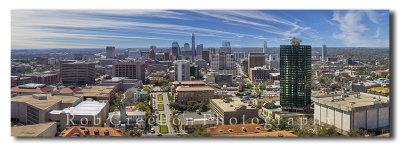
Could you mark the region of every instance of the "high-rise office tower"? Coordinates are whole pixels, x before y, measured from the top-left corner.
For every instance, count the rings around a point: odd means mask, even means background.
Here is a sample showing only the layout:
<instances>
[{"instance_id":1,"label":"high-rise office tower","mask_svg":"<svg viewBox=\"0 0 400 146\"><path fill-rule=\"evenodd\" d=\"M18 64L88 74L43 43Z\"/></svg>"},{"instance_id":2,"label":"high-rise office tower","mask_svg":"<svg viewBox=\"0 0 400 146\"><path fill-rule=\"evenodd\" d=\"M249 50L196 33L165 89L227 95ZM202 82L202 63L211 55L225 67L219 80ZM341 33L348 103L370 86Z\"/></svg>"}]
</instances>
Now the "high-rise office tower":
<instances>
[{"instance_id":1,"label":"high-rise office tower","mask_svg":"<svg viewBox=\"0 0 400 146\"><path fill-rule=\"evenodd\" d=\"M280 97L281 105L282 109L294 111L300 110L301 111L307 110L311 104L311 45L300 45L301 39L292 38L291 41L291 45L281 45L280 48Z\"/></svg>"},{"instance_id":2,"label":"high-rise office tower","mask_svg":"<svg viewBox=\"0 0 400 146\"><path fill-rule=\"evenodd\" d=\"M192 53L193 53L192 57L194 58L196 55L195 41L195 36L193 32L192 35Z\"/></svg>"},{"instance_id":3,"label":"high-rise office tower","mask_svg":"<svg viewBox=\"0 0 400 146\"><path fill-rule=\"evenodd\" d=\"M321 57L322 60L321 61L323 62L327 60L327 49L325 44L323 45L322 46L322 54L321 52L322 56L321 54L322 59Z\"/></svg>"},{"instance_id":4,"label":"high-rise office tower","mask_svg":"<svg viewBox=\"0 0 400 146\"><path fill-rule=\"evenodd\" d=\"M150 61L151 60L155 60L156 56L155 52L156 48L156 46L152 45L151 47L150 45L149 56Z\"/></svg>"},{"instance_id":5,"label":"high-rise office tower","mask_svg":"<svg viewBox=\"0 0 400 146\"><path fill-rule=\"evenodd\" d=\"M175 72L175 81L189 81L190 79L190 62L186 60L177 60L174 62L175 70L174 68Z\"/></svg>"},{"instance_id":6,"label":"high-rise office tower","mask_svg":"<svg viewBox=\"0 0 400 146\"><path fill-rule=\"evenodd\" d=\"M249 53L248 56L248 73L250 73L251 68L256 67L261 67L265 65L265 54L263 53Z\"/></svg>"},{"instance_id":7,"label":"high-rise office tower","mask_svg":"<svg viewBox=\"0 0 400 146\"><path fill-rule=\"evenodd\" d=\"M60 77L63 84L68 85L78 85L93 84L95 81L95 63L93 62L83 62L73 61L67 60L69 61L60 61Z\"/></svg>"},{"instance_id":8,"label":"high-rise office tower","mask_svg":"<svg viewBox=\"0 0 400 146\"><path fill-rule=\"evenodd\" d=\"M201 45L197 45L196 52L197 50L197 56L200 58L202 58L203 46L203 44L199 44Z\"/></svg>"},{"instance_id":9,"label":"high-rise office tower","mask_svg":"<svg viewBox=\"0 0 400 146\"><path fill-rule=\"evenodd\" d=\"M181 51L179 45L177 41L173 41L172 44L172 49L171 47L172 55L174 60L179 60L179 56L181 55Z\"/></svg>"},{"instance_id":10,"label":"high-rise office tower","mask_svg":"<svg viewBox=\"0 0 400 146\"><path fill-rule=\"evenodd\" d=\"M230 42L226 41L223 41L222 43L222 47L230 47Z\"/></svg>"},{"instance_id":11,"label":"high-rise office tower","mask_svg":"<svg viewBox=\"0 0 400 146\"><path fill-rule=\"evenodd\" d=\"M263 44L263 52L266 56L267 52L266 54L267 48L267 41L264 41Z\"/></svg>"},{"instance_id":12,"label":"high-rise office tower","mask_svg":"<svg viewBox=\"0 0 400 146\"><path fill-rule=\"evenodd\" d=\"M107 46L106 49L106 56L107 60L109 58L115 58L116 57L116 53L115 48L114 46Z\"/></svg>"},{"instance_id":13,"label":"high-rise office tower","mask_svg":"<svg viewBox=\"0 0 400 146\"><path fill-rule=\"evenodd\" d=\"M126 77L130 79L137 79L142 80L143 83L145 80L145 63L141 62L131 61L122 61L116 62L115 60L112 64L112 76L115 77Z\"/></svg>"},{"instance_id":14,"label":"high-rise office tower","mask_svg":"<svg viewBox=\"0 0 400 146\"><path fill-rule=\"evenodd\" d=\"M185 43L184 46L184 51L190 51L191 50L190 47L189 43Z\"/></svg>"}]
</instances>

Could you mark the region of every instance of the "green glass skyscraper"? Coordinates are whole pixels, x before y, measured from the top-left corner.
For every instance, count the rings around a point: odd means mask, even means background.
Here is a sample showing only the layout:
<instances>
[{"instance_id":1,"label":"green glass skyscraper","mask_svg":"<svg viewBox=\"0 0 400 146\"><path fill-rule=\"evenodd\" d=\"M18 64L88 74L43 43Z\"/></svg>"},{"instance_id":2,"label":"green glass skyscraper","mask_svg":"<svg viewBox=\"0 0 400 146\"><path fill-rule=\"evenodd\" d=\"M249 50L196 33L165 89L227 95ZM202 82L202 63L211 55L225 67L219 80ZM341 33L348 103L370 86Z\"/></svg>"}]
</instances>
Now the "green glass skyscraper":
<instances>
[{"instance_id":1,"label":"green glass skyscraper","mask_svg":"<svg viewBox=\"0 0 400 146\"><path fill-rule=\"evenodd\" d=\"M309 109L311 102L311 45L300 45L301 40L294 38L291 41L291 45L281 45L280 48L280 101L282 109L293 111L303 111Z\"/></svg>"}]
</instances>

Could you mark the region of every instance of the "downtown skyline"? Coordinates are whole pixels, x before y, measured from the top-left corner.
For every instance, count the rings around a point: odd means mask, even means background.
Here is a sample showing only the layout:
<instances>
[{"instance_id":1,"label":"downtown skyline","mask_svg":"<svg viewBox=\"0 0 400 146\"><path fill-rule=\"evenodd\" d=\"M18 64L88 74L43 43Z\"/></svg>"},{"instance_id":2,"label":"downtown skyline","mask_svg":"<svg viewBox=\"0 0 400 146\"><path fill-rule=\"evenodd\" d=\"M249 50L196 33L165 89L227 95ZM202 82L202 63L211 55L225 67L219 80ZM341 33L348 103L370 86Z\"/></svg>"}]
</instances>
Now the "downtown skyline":
<instances>
[{"instance_id":1,"label":"downtown skyline","mask_svg":"<svg viewBox=\"0 0 400 146\"><path fill-rule=\"evenodd\" d=\"M294 37L302 39L304 44L319 47L324 43L329 47L389 47L389 10L333 10L213 10L12 10L11 15L11 49L51 48L102 48L111 44L119 48L146 48L153 44L159 47L169 47L175 39L181 47L185 43L191 43L191 34L194 33L196 37L196 44L204 44L204 47L220 47L223 41L230 41L232 47L263 47L263 41L268 41L268 47L276 47L287 44L288 40Z\"/></svg>"}]
</instances>

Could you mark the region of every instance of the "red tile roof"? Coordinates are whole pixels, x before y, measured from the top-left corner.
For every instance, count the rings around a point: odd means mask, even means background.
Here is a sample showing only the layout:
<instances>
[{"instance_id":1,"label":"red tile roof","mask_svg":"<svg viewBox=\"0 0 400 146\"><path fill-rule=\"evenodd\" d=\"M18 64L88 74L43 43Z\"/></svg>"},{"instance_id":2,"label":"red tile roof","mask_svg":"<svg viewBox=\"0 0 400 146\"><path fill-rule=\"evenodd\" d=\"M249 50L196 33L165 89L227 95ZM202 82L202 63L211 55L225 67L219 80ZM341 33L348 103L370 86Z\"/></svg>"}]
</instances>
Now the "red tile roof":
<instances>
[{"instance_id":1,"label":"red tile roof","mask_svg":"<svg viewBox=\"0 0 400 146\"><path fill-rule=\"evenodd\" d=\"M78 87L72 87L74 88L65 87L67 88L63 88L58 91L62 94L72 94L77 93L77 92L82 90L82 89Z\"/></svg>"},{"instance_id":2,"label":"red tile roof","mask_svg":"<svg viewBox=\"0 0 400 146\"><path fill-rule=\"evenodd\" d=\"M235 136L252 137L296 137L298 136L294 134L289 131L271 131L273 132L268 132L252 133L246 133L234 134L231 136Z\"/></svg>"},{"instance_id":3,"label":"red tile roof","mask_svg":"<svg viewBox=\"0 0 400 146\"><path fill-rule=\"evenodd\" d=\"M203 81L177 81L173 82L173 85L203 85L207 84Z\"/></svg>"},{"instance_id":4,"label":"red tile roof","mask_svg":"<svg viewBox=\"0 0 400 146\"><path fill-rule=\"evenodd\" d=\"M76 126L71 126L73 127L68 127L61 132L61 136L67 137L74 136L122 136L124 132L124 130L110 127L94 127Z\"/></svg>"},{"instance_id":5,"label":"red tile roof","mask_svg":"<svg viewBox=\"0 0 400 146\"><path fill-rule=\"evenodd\" d=\"M225 134L242 133L250 133L259 132L267 130L267 129L262 126L258 124L238 124L236 125L219 125L212 127L207 128L207 130L210 134L214 135Z\"/></svg>"},{"instance_id":6,"label":"red tile roof","mask_svg":"<svg viewBox=\"0 0 400 146\"><path fill-rule=\"evenodd\" d=\"M126 111L133 111L137 110L136 106L126 106Z\"/></svg>"},{"instance_id":7,"label":"red tile roof","mask_svg":"<svg viewBox=\"0 0 400 146\"><path fill-rule=\"evenodd\" d=\"M179 88L178 86L176 90L177 92L188 91L214 91L214 89L208 86L201 86L187 87L183 87L179 86Z\"/></svg>"}]
</instances>

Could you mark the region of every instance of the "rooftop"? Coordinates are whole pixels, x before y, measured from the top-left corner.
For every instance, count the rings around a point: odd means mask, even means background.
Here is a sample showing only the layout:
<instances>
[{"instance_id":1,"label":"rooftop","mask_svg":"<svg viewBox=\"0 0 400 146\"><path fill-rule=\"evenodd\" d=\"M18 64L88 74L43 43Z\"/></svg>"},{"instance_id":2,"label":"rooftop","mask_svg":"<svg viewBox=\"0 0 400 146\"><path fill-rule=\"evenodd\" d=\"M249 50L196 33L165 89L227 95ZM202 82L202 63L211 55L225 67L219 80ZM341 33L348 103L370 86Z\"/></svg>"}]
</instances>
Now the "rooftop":
<instances>
[{"instance_id":1,"label":"rooftop","mask_svg":"<svg viewBox=\"0 0 400 146\"><path fill-rule=\"evenodd\" d=\"M176 91L178 92L182 92L189 91L187 92L194 91L214 91L214 88L207 86L200 86L190 87L180 86L176 88Z\"/></svg>"},{"instance_id":2,"label":"rooftop","mask_svg":"<svg viewBox=\"0 0 400 146\"><path fill-rule=\"evenodd\" d=\"M57 123L55 122L48 122L50 123L45 123L30 125L21 126L17 126L11 127L11 136L26 137L32 137L37 136L42 133L42 132L46 130L51 126Z\"/></svg>"},{"instance_id":3,"label":"rooftop","mask_svg":"<svg viewBox=\"0 0 400 146\"><path fill-rule=\"evenodd\" d=\"M246 133L234 134L231 136L235 136L252 137L296 137L298 136L289 131L271 131L273 132L268 132L252 133Z\"/></svg>"},{"instance_id":4,"label":"rooftop","mask_svg":"<svg viewBox=\"0 0 400 146\"><path fill-rule=\"evenodd\" d=\"M314 96L312 99L315 103L319 103L325 105L346 111L350 111L359 110L370 107L379 106L389 106L389 97L382 96L364 93L361 92L360 94L356 93L339 94L331 95Z\"/></svg>"},{"instance_id":5,"label":"rooftop","mask_svg":"<svg viewBox=\"0 0 400 146\"><path fill-rule=\"evenodd\" d=\"M248 103L242 102L240 98L236 97L232 97L231 100L221 99L211 99L211 101L216 103L220 108L226 112L233 111L237 111L235 110L242 108L251 109L255 109L257 108L252 105L251 105Z\"/></svg>"},{"instance_id":6,"label":"rooftop","mask_svg":"<svg viewBox=\"0 0 400 146\"><path fill-rule=\"evenodd\" d=\"M174 80L173 85L204 85L207 84L203 81L175 81Z\"/></svg>"},{"instance_id":7,"label":"rooftop","mask_svg":"<svg viewBox=\"0 0 400 146\"><path fill-rule=\"evenodd\" d=\"M24 95L12 97L11 100L13 102L23 102L38 108L44 110L50 107L59 102L66 103L74 103L79 100L80 100L80 98L75 96L71 96L53 95L53 96L50 94L35 94L31 95Z\"/></svg>"},{"instance_id":8,"label":"rooftop","mask_svg":"<svg viewBox=\"0 0 400 146\"><path fill-rule=\"evenodd\" d=\"M20 92L37 93L41 93L50 91L54 88L52 87L44 84L28 83L30 84L26 84L18 86L11 88L11 92Z\"/></svg>"},{"instance_id":9,"label":"rooftop","mask_svg":"<svg viewBox=\"0 0 400 146\"><path fill-rule=\"evenodd\" d=\"M259 132L267 130L267 129L262 126L258 124L238 124L236 125L219 125L212 127L207 128L207 130L210 134L214 135L225 134L242 133L250 133Z\"/></svg>"},{"instance_id":10,"label":"rooftop","mask_svg":"<svg viewBox=\"0 0 400 146\"><path fill-rule=\"evenodd\" d=\"M88 87L83 87L82 90L77 92L77 95L93 97L108 97L110 95L111 91L113 91L115 86L86 86Z\"/></svg>"},{"instance_id":11,"label":"rooftop","mask_svg":"<svg viewBox=\"0 0 400 146\"><path fill-rule=\"evenodd\" d=\"M68 127L64 130L61 132L61 136L67 137L74 136L122 136L124 132L124 130L110 127L94 127L75 126L71 127Z\"/></svg>"},{"instance_id":12,"label":"rooftop","mask_svg":"<svg viewBox=\"0 0 400 146\"><path fill-rule=\"evenodd\" d=\"M62 110L55 110L48 112L51 114L55 114L68 113L71 115L96 115L101 112L101 111L107 104L106 102L102 102L91 100L85 100L87 101L83 101L77 105L73 107L66 108Z\"/></svg>"},{"instance_id":13,"label":"rooftop","mask_svg":"<svg viewBox=\"0 0 400 146\"><path fill-rule=\"evenodd\" d=\"M254 99L258 102L271 101L280 101L280 97L273 97L271 98L267 97L265 98L260 98Z\"/></svg>"},{"instance_id":14,"label":"rooftop","mask_svg":"<svg viewBox=\"0 0 400 146\"><path fill-rule=\"evenodd\" d=\"M188 125L205 124L203 123L210 124L217 124L217 119L214 112L199 112L201 113L193 112L184 112L184 113L179 115L178 117L183 125Z\"/></svg>"}]
</instances>

